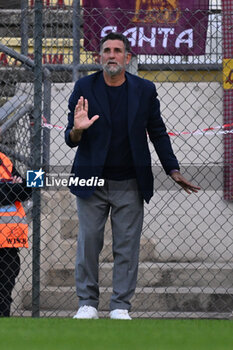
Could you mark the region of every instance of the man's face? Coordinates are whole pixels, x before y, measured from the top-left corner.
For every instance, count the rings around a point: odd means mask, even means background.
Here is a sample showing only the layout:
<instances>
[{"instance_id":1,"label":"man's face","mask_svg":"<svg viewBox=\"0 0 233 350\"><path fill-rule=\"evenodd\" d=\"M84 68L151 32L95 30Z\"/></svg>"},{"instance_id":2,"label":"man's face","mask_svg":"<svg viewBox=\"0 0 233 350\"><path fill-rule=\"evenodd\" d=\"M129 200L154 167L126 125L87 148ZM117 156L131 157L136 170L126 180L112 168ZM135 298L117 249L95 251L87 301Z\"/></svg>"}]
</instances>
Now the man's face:
<instances>
[{"instance_id":1,"label":"man's face","mask_svg":"<svg viewBox=\"0 0 233 350\"><path fill-rule=\"evenodd\" d=\"M121 40L106 40L108 41L104 42L102 47L101 54L101 63L105 72L111 76L114 76L120 74L124 69L125 71L126 66L129 62L131 57L131 53L126 53L125 49L124 44Z\"/></svg>"}]
</instances>

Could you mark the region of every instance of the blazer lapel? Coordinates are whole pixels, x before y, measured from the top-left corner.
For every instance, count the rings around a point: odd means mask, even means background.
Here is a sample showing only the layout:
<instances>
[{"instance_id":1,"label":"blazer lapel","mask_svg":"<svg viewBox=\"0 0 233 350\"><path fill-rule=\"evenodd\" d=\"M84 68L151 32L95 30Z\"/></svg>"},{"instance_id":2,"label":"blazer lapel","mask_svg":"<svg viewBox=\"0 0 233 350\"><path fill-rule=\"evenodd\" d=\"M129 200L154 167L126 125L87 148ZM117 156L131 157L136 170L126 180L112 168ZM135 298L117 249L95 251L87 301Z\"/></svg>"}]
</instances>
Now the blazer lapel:
<instances>
[{"instance_id":1,"label":"blazer lapel","mask_svg":"<svg viewBox=\"0 0 233 350\"><path fill-rule=\"evenodd\" d=\"M134 77L127 73L126 73L128 85L128 129L130 130L132 126L138 109L141 92L141 89L137 81L135 83L135 81Z\"/></svg>"},{"instance_id":2,"label":"blazer lapel","mask_svg":"<svg viewBox=\"0 0 233 350\"><path fill-rule=\"evenodd\" d=\"M101 115L103 115L111 125L110 110L107 93L105 88L105 84L102 72L100 72L99 76L98 74L95 81L93 85L93 94L96 100L101 111Z\"/></svg>"}]
</instances>

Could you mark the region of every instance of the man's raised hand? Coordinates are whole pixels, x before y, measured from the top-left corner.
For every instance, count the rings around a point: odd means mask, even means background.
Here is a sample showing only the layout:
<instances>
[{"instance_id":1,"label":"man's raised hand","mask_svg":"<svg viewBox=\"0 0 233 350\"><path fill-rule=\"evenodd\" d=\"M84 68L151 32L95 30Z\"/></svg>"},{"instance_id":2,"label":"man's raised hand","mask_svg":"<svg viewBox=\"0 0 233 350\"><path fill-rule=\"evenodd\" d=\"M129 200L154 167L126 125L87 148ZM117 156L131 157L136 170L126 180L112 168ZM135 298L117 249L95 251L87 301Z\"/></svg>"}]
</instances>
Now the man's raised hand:
<instances>
[{"instance_id":1,"label":"man's raised hand","mask_svg":"<svg viewBox=\"0 0 233 350\"><path fill-rule=\"evenodd\" d=\"M87 129L99 118L99 115L97 115L93 116L90 120L88 117L88 100L81 96L79 99L77 104L75 108L74 119L74 130L79 130L79 131Z\"/></svg>"}]
</instances>

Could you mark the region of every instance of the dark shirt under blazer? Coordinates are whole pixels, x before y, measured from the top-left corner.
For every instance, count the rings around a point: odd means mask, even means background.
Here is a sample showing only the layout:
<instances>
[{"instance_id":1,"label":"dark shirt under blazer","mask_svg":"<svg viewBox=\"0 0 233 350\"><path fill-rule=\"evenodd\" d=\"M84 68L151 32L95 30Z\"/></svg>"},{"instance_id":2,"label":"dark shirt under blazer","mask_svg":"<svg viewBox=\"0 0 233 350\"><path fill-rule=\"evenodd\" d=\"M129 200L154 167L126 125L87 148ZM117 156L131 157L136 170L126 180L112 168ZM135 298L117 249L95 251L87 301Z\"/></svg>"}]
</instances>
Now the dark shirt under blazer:
<instances>
[{"instance_id":1,"label":"dark shirt under blazer","mask_svg":"<svg viewBox=\"0 0 233 350\"><path fill-rule=\"evenodd\" d=\"M110 109L102 71L80 79L76 83L72 94L69 100L69 104L68 125L65 131L65 140L68 146L73 147L78 146L71 172L77 177L87 179L91 178L92 176L101 178L103 171L110 144L112 133L110 113ZM147 133L154 146L161 163L166 173L169 174L171 170L180 168L171 146L170 140L160 113L160 105L154 83L126 72L128 95L128 134L139 190L147 203L153 195L153 177L151 165L151 157L148 145L148 140ZM69 135L73 125L74 113L75 107L81 95L88 100L89 109L88 114L89 118L97 114L101 116L91 127L84 131L80 143L74 144L71 140ZM70 189L72 193L83 198L89 197L96 188L71 185Z\"/></svg>"}]
</instances>

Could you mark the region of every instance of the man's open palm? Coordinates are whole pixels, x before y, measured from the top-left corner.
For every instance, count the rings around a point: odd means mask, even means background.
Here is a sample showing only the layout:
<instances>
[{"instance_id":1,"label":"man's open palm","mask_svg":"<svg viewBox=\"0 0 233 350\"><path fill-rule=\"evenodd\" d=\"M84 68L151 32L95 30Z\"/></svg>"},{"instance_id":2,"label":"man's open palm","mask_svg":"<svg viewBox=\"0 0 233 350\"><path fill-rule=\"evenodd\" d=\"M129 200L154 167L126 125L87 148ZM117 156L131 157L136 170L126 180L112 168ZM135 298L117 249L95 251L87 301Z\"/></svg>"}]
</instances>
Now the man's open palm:
<instances>
[{"instance_id":1,"label":"man's open palm","mask_svg":"<svg viewBox=\"0 0 233 350\"><path fill-rule=\"evenodd\" d=\"M75 108L74 119L74 128L78 130L84 130L89 128L99 117L99 115L97 115L93 116L90 120L88 117L88 100L83 98L83 96L82 95L79 99L77 104Z\"/></svg>"}]
</instances>

